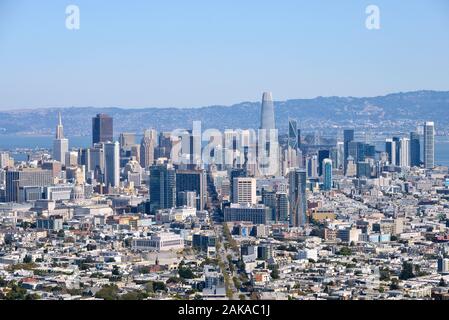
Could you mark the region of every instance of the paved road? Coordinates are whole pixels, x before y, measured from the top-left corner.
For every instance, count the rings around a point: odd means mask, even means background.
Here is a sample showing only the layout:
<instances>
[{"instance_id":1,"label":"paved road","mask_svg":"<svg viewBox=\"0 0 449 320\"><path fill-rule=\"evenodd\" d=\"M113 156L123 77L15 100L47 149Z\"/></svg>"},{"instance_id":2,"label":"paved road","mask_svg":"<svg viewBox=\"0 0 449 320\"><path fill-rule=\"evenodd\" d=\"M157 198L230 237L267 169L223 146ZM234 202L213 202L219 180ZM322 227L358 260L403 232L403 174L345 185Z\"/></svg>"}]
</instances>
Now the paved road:
<instances>
[{"instance_id":1,"label":"paved road","mask_svg":"<svg viewBox=\"0 0 449 320\"><path fill-rule=\"evenodd\" d=\"M223 244L227 241L224 238L222 243L221 241L218 253L225 266L225 269L228 270L229 274L229 281L232 292L233 292L231 300L238 300L239 291L235 286L233 279L233 277L237 276L235 272L230 272L229 262L227 258L228 254L234 256L230 249L226 250ZM220 225L215 225L214 227L216 235L217 235L217 240L222 234L223 236L223 227Z\"/></svg>"}]
</instances>

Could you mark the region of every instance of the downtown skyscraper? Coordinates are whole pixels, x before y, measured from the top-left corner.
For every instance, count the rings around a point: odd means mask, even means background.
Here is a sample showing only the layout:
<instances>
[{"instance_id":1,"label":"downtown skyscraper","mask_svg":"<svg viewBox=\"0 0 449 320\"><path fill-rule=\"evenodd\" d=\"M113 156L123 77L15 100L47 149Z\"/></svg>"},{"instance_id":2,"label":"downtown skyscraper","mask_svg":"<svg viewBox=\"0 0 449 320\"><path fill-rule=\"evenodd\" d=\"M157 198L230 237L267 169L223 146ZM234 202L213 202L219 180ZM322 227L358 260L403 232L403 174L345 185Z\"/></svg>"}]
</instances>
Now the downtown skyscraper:
<instances>
[{"instance_id":1,"label":"downtown skyscraper","mask_svg":"<svg viewBox=\"0 0 449 320\"><path fill-rule=\"evenodd\" d=\"M306 192L307 182L306 171L298 168L294 168L288 173L289 189L290 213L290 225L293 227L303 227L306 223L306 217L307 205Z\"/></svg>"},{"instance_id":2,"label":"downtown skyscraper","mask_svg":"<svg viewBox=\"0 0 449 320\"><path fill-rule=\"evenodd\" d=\"M278 136L275 124L274 104L271 92L264 92L262 99L260 133L257 148L257 155L259 163L258 164L259 174L263 176L274 176L278 174L280 169L279 162L279 147Z\"/></svg>"},{"instance_id":3,"label":"downtown skyscraper","mask_svg":"<svg viewBox=\"0 0 449 320\"><path fill-rule=\"evenodd\" d=\"M289 119L288 124L288 145L291 149L296 150L299 148L299 132L297 127L297 121L293 119Z\"/></svg>"},{"instance_id":4,"label":"downtown skyscraper","mask_svg":"<svg viewBox=\"0 0 449 320\"><path fill-rule=\"evenodd\" d=\"M332 160L330 159L324 159L323 162L323 177L324 175L323 182L323 189L326 191L328 191L332 189L332 168L333 170Z\"/></svg>"},{"instance_id":5,"label":"downtown skyscraper","mask_svg":"<svg viewBox=\"0 0 449 320\"><path fill-rule=\"evenodd\" d=\"M150 167L149 187L150 193L150 209L152 213L156 213L157 210L176 207L176 170L169 164L158 164Z\"/></svg>"},{"instance_id":6,"label":"downtown skyscraper","mask_svg":"<svg viewBox=\"0 0 449 320\"><path fill-rule=\"evenodd\" d=\"M53 159L63 164L64 166L65 162L65 157L66 153L69 151L69 143L68 139L64 138L64 135L62 121L61 114L59 111L58 116L58 124L56 128L56 134L55 139L53 142Z\"/></svg>"},{"instance_id":7,"label":"downtown skyscraper","mask_svg":"<svg viewBox=\"0 0 449 320\"><path fill-rule=\"evenodd\" d=\"M262 100L261 119L261 124L260 129L270 130L274 130L275 128L275 124L274 105L271 92L265 92L264 91Z\"/></svg>"},{"instance_id":8,"label":"downtown skyscraper","mask_svg":"<svg viewBox=\"0 0 449 320\"><path fill-rule=\"evenodd\" d=\"M120 185L120 146L119 142L109 142L104 144L104 158L105 158L104 162L105 166L105 182L106 186L117 187Z\"/></svg>"},{"instance_id":9,"label":"downtown skyscraper","mask_svg":"<svg viewBox=\"0 0 449 320\"><path fill-rule=\"evenodd\" d=\"M113 118L108 115L104 114L97 114L92 120L92 144L107 142L113 142Z\"/></svg>"},{"instance_id":10,"label":"downtown skyscraper","mask_svg":"<svg viewBox=\"0 0 449 320\"><path fill-rule=\"evenodd\" d=\"M435 166L435 127L434 122L426 122L424 125L424 164L426 169L433 169Z\"/></svg>"},{"instance_id":11,"label":"downtown skyscraper","mask_svg":"<svg viewBox=\"0 0 449 320\"><path fill-rule=\"evenodd\" d=\"M411 166L413 167L417 167L420 165L421 161L421 152L420 135L416 132L411 132L410 135L410 158Z\"/></svg>"},{"instance_id":12,"label":"downtown skyscraper","mask_svg":"<svg viewBox=\"0 0 449 320\"><path fill-rule=\"evenodd\" d=\"M347 161L347 160L349 156L349 143L353 141L354 139L354 130L350 129L346 129L348 130L344 130L344 135L343 139L344 145L344 167L346 173Z\"/></svg>"}]
</instances>

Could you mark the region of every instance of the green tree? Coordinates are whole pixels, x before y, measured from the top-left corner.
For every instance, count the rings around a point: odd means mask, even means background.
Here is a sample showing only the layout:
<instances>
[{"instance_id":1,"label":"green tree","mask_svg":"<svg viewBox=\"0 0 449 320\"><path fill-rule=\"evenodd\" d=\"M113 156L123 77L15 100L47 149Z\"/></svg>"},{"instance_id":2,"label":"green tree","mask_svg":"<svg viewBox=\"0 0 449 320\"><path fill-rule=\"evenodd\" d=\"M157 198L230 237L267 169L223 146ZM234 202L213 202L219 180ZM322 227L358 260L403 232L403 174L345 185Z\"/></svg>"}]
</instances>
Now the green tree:
<instances>
[{"instance_id":1,"label":"green tree","mask_svg":"<svg viewBox=\"0 0 449 320\"><path fill-rule=\"evenodd\" d=\"M118 297L119 289L115 284L110 284L112 285L104 285L95 295L96 298L107 300L118 300L119 296Z\"/></svg>"},{"instance_id":2,"label":"green tree","mask_svg":"<svg viewBox=\"0 0 449 320\"><path fill-rule=\"evenodd\" d=\"M13 282L10 285L10 289L6 295L5 298L7 300L26 300L27 294L27 290L19 286L17 283Z\"/></svg>"},{"instance_id":3,"label":"green tree","mask_svg":"<svg viewBox=\"0 0 449 320\"><path fill-rule=\"evenodd\" d=\"M337 254L340 255L344 256L348 256L352 255L352 250L348 247L342 247L338 252Z\"/></svg>"},{"instance_id":4,"label":"green tree","mask_svg":"<svg viewBox=\"0 0 449 320\"><path fill-rule=\"evenodd\" d=\"M382 267L379 271L380 275L380 280L382 281L386 281L390 280L390 271L387 269L383 269Z\"/></svg>"},{"instance_id":5,"label":"green tree","mask_svg":"<svg viewBox=\"0 0 449 320\"><path fill-rule=\"evenodd\" d=\"M415 276L414 271L414 267L412 263L404 261L403 263L401 272L399 277L401 280L405 280L416 277Z\"/></svg>"},{"instance_id":6,"label":"green tree","mask_svg":"<svg viewBox=\"0 0 449 320\"><path fill-rule=\"evenodd\" d=\"M146 293L150 294L148 293L154 293L154 286L153 282L149 281L151 282L147 282L144 287L146 292Z\"/></svg>"},{"instance_id":7,"label":"green tree","mask_svg":"<svg viewBox=\"0 0 449 320\"><path fill-rule=\"evenodd\" d=\"M153 289L155 292L158 291L166 291L167 289L166 285L165 284L165 283L158 281L159 282L154 282L153 285Z\"/></svg>"},{"instance_id":8,"label":"green tree","mask_svg":"<svg viewBox=\"0 0 449 320\"><path fill-rule=\"evenodd\" d=\"M240 290L241 286L241 283L239 279L235 276L234 275L233 280L234 284L237 289Z\"/></svg>"},{"instance_id":9,"label":"green tree","mask_svg":"<svg viewBox=\"0 0 449 320\"><path fill-rule=\"evenodd\" d=\"M398 290L399 288L399 283L398 279L394 278L394 280L393 278L390 284L390 290Z\"/></svg>"},{"instance_id":10,"label":"green tree","mask_svg":"<svg viewBox=\"0 0 449 320\"><path fill-rule=\"evenodd\" d=\"M137 291L132 291L125 294L120 297L120 300L128 300L135 301L142 300L146 298L147 298L147 294Z\"/></svg>"},{"instance_id":11,"label":"green tree","mask_svg":"<svg viewBox=\"0 0 449 320\"><path fill-rule=\"evenodd\" d=\"M178 269L178 273L179 275L182 279L191 279L195 278L195 275L192 270L188 267L182 267Z\"/></svg>"},{"instance_id":12,"label":"green tree","mask_svg":"<svg viewBox=\"0 0 449 320\"><path fill-rule=\"evenodd\" d=\"M26 255L23 260L23 263L27 264L32 262L32 256L28 255Z\"/></svg>"},{"instance_id":13,"label":"green tree","mask_svg":"<svg viewBox=\"0 0 449 320\"><path fill-rule=\"evenodd\" d=\"M121 275L120 270L118 266L115 265L113 266L112 275L116 276L120 276Z\"/></svg>"},{"instance_id":14,"label":"green tree","mask_svg":"<svg viewBox=\"0 0 449 320\"><path fill-rule=\"evenodd\" d=\"M271 277L274 279L279 279L279 269L277 265L273 266L271 274Z\"/></svg>"}]
</instances>

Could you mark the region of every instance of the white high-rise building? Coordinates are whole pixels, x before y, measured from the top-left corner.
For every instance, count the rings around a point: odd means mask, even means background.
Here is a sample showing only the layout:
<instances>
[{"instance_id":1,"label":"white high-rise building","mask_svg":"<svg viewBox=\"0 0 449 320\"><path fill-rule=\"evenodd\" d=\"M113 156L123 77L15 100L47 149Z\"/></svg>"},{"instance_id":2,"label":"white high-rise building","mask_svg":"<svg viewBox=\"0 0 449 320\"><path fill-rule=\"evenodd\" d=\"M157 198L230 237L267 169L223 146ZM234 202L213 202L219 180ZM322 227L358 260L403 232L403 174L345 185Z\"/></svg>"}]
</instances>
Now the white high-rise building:
<instances>
[{"instance_id":1,"label":"white high-rise building","mask_svg":"<svg viewBox=\"0 0 449 320\"><path fill-rule=\"evenodd\" d=\"M313 178L317 178L318 176L318 157L317 155L313 155L310 159L309 157L308 165L307 170L308 168L307 174L308 172L308 177Z\"/></svg>"},{"instance_id":2,"label":"white high-rise building","mask_svg":"<svg viewBox=\"0 0 449 320\"><path fill-rule=\"evenodd\" d=\"M155 155L154 153L156 145L157 139L157 134L156 130L146 130L144 134L144 136L141 141L140 150L140 165L145 169L149 167L154 164L155 159Z\"/></svg>"},{"instance_id":3,"label":"white high-rise building","mask_svg":"<svg viewBox=\"0 0 449 320\"><path fill-rule=\"evenodd\" d=\"M65 156L69 149L69 140L64 138L62 121L60 112L59 114L58 112L58 124L56 130L56 135L55 139L53 143L53 156L54 160L58 161L65 165Z\"/></svg>"},{"instance_id":4,"label":"white high-rise building","mask_svg":"<svg viewBox=\"0 0 449 320\"><path fill-rule=\"evenodd\" d=\"M403 167L409 167L410 165L410 139L408 138L401 138L400 141L399 151L400 155L399 156L400 166Z\"/></svg>"},{"instance_id":5,"label":"white high-rise building","mask_svg":"<svg viewBox=\"0 0 449 320\"><path fill-rule=\"evenodd\" d=\"M2 169L9 166L10 164L10 157L9 153L4 152L5 153L1 152L3 153L0 153L0 169Z\"/></svg>"},{"instance_id":6,"label":"white high-rise building","mask_svg":"<svg viewBox=\"0 0 449 320\"><path fill-rule=\"evenodd\" d=\"M260 128L262 129L269 130L274 130L275 128L275 124L274 105L273 101L272 94L271 92L264 92L263 95L262 101L261 120L261 124Z\"/></svg>"},{"instance_id":7,"label":"white high-rise building","mask_svg":"<svg viewBox=\"0 0 449 320\"><path fill-rule=\"evenodd\" d=\"M344 161L345 163L344 154L344 142L339 141L338 143L337 141L337 147L336 145L337 151L337 159L336 168L344 168Z\"/></svg>"},{"instance_id":8,"label":"white high-rise building","mask_svg":"<svg viewBox=\"0 0 449 320\"><path fill-rule=\"evenodd\" d=\"M119 142L109 142L104 144L104 151L105 177L105 181L106 186L118 187L120 184L120 146Z\"/></svg>"},{"instance_id":9,"label":"white high-rise building","mask_svg":"<svg viewBox=\"0 0 449 320\"><path fill-rule=\"evenodd\" d=\"M424 164L426 169L433 169L435 166L435 148L434 150L435 142L435 129L434 122L426 122L424 125Z\"/></svg>"},{"instance_id":10,"label":"white high-rise building","mask_svg":"<svg viewBox=\"0 0 449 320\"><path fill-rule=\"evenodd\" d=\"M233 202L240 204L257 204L256 185L256 179L254 178L238 177L240 178L234 178L233 185Z\"/></svg>"},{"instance_id":11,"label":"white high-rise building","mask_svg":"<svg viewBox=\"0 0 449 320\"><path fill-rule=\"evenodd\" d=\"M67 167L72 166L77 166L78 164L78 153L73 151L69 152L66 152L65 155L65 162L64 162Z\"/></svg>"},{"instance_id":12,"label":"white high-rise building","mask_svg":"<svg viewBox=\"0 0 449 320\"><path fill-rule=\"evenodd\" d=\"M396 142L392 139L386 139L386 152L388 155L388 161L390 165L395 165L396 163L396 159L398 155L396 153Z\"/></svg>"}]
</instances>

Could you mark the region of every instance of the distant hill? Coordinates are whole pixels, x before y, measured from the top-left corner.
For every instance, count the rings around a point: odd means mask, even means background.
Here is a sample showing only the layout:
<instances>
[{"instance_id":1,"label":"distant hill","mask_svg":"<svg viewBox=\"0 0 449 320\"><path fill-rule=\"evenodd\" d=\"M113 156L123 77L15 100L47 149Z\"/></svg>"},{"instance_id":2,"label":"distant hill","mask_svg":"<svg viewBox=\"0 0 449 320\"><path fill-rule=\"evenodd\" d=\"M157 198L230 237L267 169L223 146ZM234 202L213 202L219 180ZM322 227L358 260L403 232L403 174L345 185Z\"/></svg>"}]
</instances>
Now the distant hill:
<instances>
[{"instance_id":1,"label":"distant hill","mask_svg":"<svg viewBox=\"0 0 449 320\"><path fill-rule=\"evenodd\" d=\"M98 113L106 113L114 117L114 126L115 132L141 132L146 128L155 128L159 130L171 130L177 128L191 128L193 120L201 120L203 128L216 128L222 130L226 128L258 128L260 120L260 102L245 102L230 106L212 106L197 108L156 108L134 109L108 108L51 108L0 112L0 134L53 134L55 129L57 111L61 111L66 135L91 135L91 118ZM353 125L395 126L399 122L404 121L411 126L417 121L434 120L441 126L449 124L449 91L417 91L415 92L397 93L384 96L364 98L344 97L319 97L312 99L299 99L275 102L275 109L277 126L281 131L286 130L289 117L298 119L303 127L308 128L344 125L348 126Z\"/></svg>"}]
</instances>

